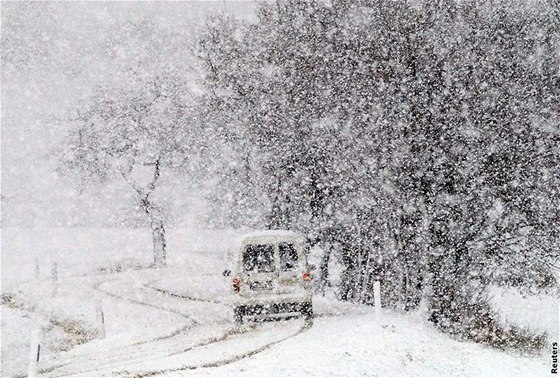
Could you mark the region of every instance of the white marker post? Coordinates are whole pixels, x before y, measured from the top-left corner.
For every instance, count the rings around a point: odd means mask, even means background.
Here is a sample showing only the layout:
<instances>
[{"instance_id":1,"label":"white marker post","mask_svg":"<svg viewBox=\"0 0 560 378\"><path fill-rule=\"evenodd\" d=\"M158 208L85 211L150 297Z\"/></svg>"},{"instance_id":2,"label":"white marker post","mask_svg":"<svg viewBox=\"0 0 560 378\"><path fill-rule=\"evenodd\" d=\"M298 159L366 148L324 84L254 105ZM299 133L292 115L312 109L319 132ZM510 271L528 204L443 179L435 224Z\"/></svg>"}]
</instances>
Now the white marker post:
<instances>
[{"instance_id":1,"label":"white marker post","mask_svg":"<svg viewBox=\"0 0 560 378\"><path fill-rule=\"evenodd\" d=\"M57 283L58 279L58 272L57 263L55 262L53 262L51 267L51 271L52 291L52 297L54 297L57 295L58 291Z\"/></svg>"},{"instance_id":2,"label":"white marker post","mask_svg":"<svg viewBox=\"0 0 560 378\"><path fill-rule=\"evenodd\" d=\"M35 279L38 281L40 281L40 262L38 257L36 257L35 260Z\"/></svg>"},{"instance_id":3,"label":"white marker post","mask_svg":"<svg viewBox=\"0 0 560 378\"><path fill-rule=\"evenodd\" d=\"M106 337L105 326L104 311L103 313L102 300L97 298L96 303L96 312L98 333L98 337L99 339L103 339Z\"/></svg>"},{"instance_id":4,"label":"white marker post","mask_svg":"<svg viewBox=\"0 0 560 378\"><path fill-rule=\"evenodd\" d=\"M381 303L380 282L375 280L374 285L374 303L376 316L379 317L381 316Z\"/></svg>"},{"instance_id":5,"label":"white marker post","mask_svg":"<svg viewBox=\"0 0 560 378\"><path fill-rule=\"evenodd\" d=\"M28 377L38 377L38 363L40 359L40 355L41 349L40 341L41 327L37 326L35 330L32 333L30 339L29 361L28 372Z\"/></svg>"}]
</instances>

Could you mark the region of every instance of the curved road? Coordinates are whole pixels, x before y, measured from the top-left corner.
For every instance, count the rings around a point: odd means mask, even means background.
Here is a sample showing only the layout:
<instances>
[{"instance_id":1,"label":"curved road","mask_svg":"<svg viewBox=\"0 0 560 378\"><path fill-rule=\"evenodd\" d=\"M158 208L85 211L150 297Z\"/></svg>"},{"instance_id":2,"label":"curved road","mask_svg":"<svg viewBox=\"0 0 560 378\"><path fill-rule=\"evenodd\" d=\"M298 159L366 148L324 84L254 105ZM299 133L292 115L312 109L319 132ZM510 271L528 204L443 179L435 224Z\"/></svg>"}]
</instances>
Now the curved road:
<instances>
[{"instance_id":1,"label":"curved road","mask_svg":"<svg viewBox=\"0 0 560 378\"><path fill-rule=\"evenodd\" d=\"M145 282L139 286L131 286L129 277L99 281L92 286L100 295L128 303L148 307L164 313L176 315L183 322L165 333L149 339L97 352L83 353L65 353L40 364L40 374L46 376L89 376L112 375L144 377L178 371L221 366L247 358L266 350L283 341L304 332L308 327L302 320L261 324L251 324L240 327L234 325L229 316L229 307L215 300L207 300L181 295L159 288L156 280ZM270 332L260 332L262 328Z\"/></svg>"}]
</instances>

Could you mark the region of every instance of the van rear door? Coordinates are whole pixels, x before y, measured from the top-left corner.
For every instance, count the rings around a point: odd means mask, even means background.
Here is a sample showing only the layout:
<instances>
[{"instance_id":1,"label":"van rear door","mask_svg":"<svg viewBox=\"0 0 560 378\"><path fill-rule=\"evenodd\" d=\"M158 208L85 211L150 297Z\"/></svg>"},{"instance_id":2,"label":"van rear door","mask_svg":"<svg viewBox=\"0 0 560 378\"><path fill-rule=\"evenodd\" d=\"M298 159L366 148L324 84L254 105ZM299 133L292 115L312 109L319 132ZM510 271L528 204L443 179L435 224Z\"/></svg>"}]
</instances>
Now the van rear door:
<instances>
[{"instance_id":1,"label":"van rear door","mask_svg":"<svg viewBox=\"0 0 560 378\"><path fill-rule=\"evenodd\" d=\"M275 294L278 286L278 275L275 256L275 245L271 243L263 243L261 244L250 244L246 245L243 251L242 264L243 275L241 293L252 296Z\"/></svg>"},{"instance_id":2,"label":"van rear door","mask_svg":"<svg viewBox=\"0 0 560 378\"><path fill-rule=\"evenodd\" d=\"M302 290L302 281L303 267L305 263L303 254L298 249L298 244L287 241L278 243L279 260L278 287L278 294L290 294Z\"/></svg>"}]
</instances>

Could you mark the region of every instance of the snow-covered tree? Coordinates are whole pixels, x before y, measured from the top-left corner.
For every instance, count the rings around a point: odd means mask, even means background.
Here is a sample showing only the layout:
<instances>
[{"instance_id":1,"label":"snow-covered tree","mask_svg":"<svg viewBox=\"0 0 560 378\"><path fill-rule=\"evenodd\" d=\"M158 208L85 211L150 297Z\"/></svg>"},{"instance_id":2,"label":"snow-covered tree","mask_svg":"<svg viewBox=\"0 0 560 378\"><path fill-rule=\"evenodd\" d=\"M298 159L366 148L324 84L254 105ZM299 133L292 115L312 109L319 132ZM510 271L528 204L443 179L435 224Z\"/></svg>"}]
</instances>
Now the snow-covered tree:
<instances>
[{"instance_id":1,"label":"snow-covered tree","mask_svg":"<svg viewBox=\"0 0 560 378\"><path fill-rule=\"evenodd\" d=\"M88 101L75 110L76 116L72 119L74 126L71 130L62 154L60 171L77 175L85 186L97 183L104 183L114 179L124 180L135 193L140 207L152 229L155 266L162 266L166 265L166 246L163 209L153 201L152 196L159 184L161 175L167 170L178 170L186 166L193 148L197 125L193 108L193 99L185 77L170 71L140 77L135 80L124 83L119 87L99 87Z\"/></svg>"},{"instance_id":2,"label":"snow-covered tree","mask_svg":"<svg viewBox=\"0 0 560 378\"><path fill-rule=\"evenodd\" d=\"M200 53L207 73L206 86L219 111L234 114L248 144L259 148L256 155L263 177L259 184L270 200L269 227L297 229L308 233L326 249L325 263L334 244L344 266L341 298L369 302L368 290L373 279L381 279L391 303L411 310L424 294L430 303L431 320L448 331L477 328L469 325L473 312L489 312L489 308L468 306L482 298L486 284L504 276L529 284L551 285L558 260L558 164L559 112L558 32L559 6L543 1L527 6L518 1L490 2L439 2L375 1L350 4L339 1L279 1L261 6L257 23L249 25L230 20L211 24ZM531 273L519 274L519 265L529 268Z\"/></svg>"}]
</instances>

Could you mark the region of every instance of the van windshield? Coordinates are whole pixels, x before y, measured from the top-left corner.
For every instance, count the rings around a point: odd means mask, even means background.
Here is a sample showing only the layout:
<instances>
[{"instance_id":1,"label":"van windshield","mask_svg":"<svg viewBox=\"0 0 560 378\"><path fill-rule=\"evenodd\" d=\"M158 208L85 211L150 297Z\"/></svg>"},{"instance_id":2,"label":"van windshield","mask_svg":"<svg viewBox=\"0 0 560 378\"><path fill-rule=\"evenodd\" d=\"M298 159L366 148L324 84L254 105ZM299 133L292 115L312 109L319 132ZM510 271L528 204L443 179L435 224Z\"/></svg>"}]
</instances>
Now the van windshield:
<instances>
[{"instance_id":1,"label":"van windshield","mask_svg":"<svg viewBox=\"0 0 560 378\"><path fill-rule=\"evenodd\" d=\"M243 254L243 262L244 270L248 272L256 270L260 273L264 273L271 272L275 271L274 250L274 246L270 244L257 244L253 245L247 245Z\"/></svg>"}]
</instances>

